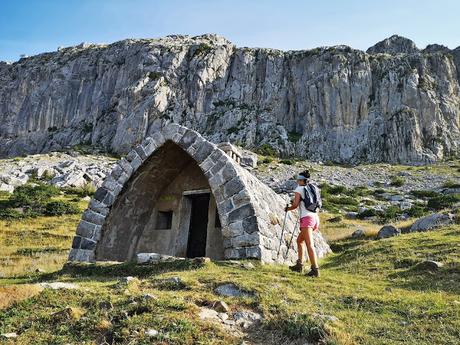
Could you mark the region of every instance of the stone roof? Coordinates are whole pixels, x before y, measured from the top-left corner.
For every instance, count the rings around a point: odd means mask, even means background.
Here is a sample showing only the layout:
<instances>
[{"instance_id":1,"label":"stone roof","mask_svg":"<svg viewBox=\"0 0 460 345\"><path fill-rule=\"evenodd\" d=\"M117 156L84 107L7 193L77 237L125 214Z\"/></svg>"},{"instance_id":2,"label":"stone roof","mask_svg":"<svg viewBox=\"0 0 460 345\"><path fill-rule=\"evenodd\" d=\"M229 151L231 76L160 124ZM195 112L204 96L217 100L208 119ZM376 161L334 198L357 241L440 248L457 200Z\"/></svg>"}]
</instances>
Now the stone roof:
<instances>
[{"instance_id":1,"label":"stone roof","mask_svg":"<svg viewBox=\"0 0 460 345\"><path fill-rule=\"evenodd\" d=\"M297 216L292 212L288 214L279 257L277 255L281 237L286 201L225 153L214 144L208 141L195 131L176 124L169 124L145 140L115 164L112 171L106 178L101 188L97 190L77 228L69 257L69 261L95 262L95 254L104 229L105 220L111 211L112 206L125 185L141 165L158 149L168 141L176 143L195 160L208 180L212 193L215 198L221 222L225 259L258 259L268 263L282 260L295 225ZM319 232L315 233L315 244L320 258L331 250ZM296 257L296 244L294 239L287 261L292 262Z\"/></svg>"}]
</instances>

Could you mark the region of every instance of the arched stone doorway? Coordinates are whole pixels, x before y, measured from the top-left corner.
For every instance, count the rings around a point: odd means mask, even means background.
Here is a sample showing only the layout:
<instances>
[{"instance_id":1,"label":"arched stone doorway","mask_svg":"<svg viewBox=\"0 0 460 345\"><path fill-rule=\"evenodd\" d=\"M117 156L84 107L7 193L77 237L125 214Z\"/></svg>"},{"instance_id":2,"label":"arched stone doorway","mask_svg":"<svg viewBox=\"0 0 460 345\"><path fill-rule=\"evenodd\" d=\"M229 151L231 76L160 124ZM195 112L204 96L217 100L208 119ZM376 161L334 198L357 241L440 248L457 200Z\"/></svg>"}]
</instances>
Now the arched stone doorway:
<instances>
[{"instance_id":1,"label":"arched stone doorway","mask_svg":"<svg viewBox=\"0 0 460 345\"><path fill-rule=\"evenodd\" d=\"M223 259L223 246L220 221L215 200L207 179L194 159L174 142L169 140L149 157L125 185L112 207L112 211L106 219L99 246L96 251L96 260L109 260L124 261L133 259L136 253L151 252L183 257L207 256L214 259Z\"/></svg>"}]
</instances>

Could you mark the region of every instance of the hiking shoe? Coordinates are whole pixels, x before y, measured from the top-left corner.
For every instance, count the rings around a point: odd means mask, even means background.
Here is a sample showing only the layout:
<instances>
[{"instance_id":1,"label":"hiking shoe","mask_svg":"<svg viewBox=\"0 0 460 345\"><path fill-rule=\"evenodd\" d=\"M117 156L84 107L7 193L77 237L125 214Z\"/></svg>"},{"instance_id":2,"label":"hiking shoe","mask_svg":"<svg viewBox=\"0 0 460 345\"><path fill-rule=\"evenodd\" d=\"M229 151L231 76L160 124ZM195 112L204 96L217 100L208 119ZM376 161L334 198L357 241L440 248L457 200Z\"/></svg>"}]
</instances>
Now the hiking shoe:
<instances>
[{"instance_id":1,"label":"hiking shoe","mask_svg":"<svg viewBox=\"0 0 460 345\"><path fill-rule=\"evenodd\" d=\"M311 267L310 273L309 271L306 275L306 276L311 277L320 277L320 273L318 268L314 267Z\"/></svg>"},{"instance_id":2,"label":"hiking shoe","mask_svg":"<svg viewBox=\"0 0 460 345\"><path fill-rule=\"evenodd\" d=\"M289 266L289 269L292 271L302 273L303 269L303 264L298 260L297 260L295 265L291 266Z\"/></svg>"}]
</instances>

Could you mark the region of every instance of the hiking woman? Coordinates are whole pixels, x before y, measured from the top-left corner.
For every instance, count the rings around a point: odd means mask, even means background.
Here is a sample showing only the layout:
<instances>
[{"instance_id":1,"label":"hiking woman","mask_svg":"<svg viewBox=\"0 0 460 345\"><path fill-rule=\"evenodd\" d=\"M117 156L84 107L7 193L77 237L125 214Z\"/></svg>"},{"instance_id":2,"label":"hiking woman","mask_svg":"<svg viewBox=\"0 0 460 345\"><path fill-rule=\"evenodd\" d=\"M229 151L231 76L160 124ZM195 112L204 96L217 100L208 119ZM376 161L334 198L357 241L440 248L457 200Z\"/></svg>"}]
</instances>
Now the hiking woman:
<instances>
[{"instance_id":1,"label":"hiking woman","mask_svg":"<svg viewBox=\"0 0 460 345\"><path fill-rule=\"evenodd\" d=\"M319 270L313 240L313 231L317 231L319 226L319 218L317 210L321 205L319 193L319 189L308 181L310 174L308 170L302 172L296 177L298 185L295 190L295 197L292 205L286 207L286 211L291 211L299 208L300 216L300 233L297 238L298 254L298 259L295 265L289 267L290 269L297 272L302 272L303 270L304 249L302 244L305 242L310 263L311 263L311 269L307 276L314 277L319 277ZM309 202L313 201L319 204L307 208L308 203L305 202L306 197Z\"/></svg>"}]
</instances>

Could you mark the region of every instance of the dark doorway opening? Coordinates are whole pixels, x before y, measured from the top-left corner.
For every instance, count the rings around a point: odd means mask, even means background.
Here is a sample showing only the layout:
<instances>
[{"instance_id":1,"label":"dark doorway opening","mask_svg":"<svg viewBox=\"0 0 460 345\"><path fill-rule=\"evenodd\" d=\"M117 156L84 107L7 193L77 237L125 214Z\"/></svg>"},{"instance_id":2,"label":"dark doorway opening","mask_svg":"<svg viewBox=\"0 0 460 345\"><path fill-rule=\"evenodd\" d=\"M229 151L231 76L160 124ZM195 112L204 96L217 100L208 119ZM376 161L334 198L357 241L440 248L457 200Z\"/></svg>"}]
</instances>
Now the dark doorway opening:
<instances>
[{"instance_id":1,"label":"dark doorway opening","mask_svg":"<svg viewBox=\"0 0 460 345\"><path fill-rule=\"evenodd\" d=\"M187 196L191 199L191 212L187 252L187 257L191 258L196 257L202 257L206 256L207 226L208 228L208 212L209 208L210 194L206 193L207 194L201 194L191 195Z\"/></svg>"}]
</instances>

